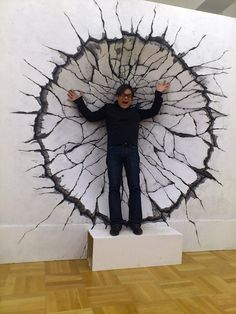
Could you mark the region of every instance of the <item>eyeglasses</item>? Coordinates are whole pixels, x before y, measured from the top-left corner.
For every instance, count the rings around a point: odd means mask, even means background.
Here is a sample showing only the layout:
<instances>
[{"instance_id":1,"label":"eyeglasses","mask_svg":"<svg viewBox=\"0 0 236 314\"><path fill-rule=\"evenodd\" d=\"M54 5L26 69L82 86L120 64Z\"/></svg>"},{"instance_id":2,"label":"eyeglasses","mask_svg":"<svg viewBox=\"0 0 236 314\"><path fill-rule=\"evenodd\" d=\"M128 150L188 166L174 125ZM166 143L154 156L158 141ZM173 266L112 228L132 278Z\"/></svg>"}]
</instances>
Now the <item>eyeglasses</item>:
<instances>
[{"instance_id":1,"label":"eyeglasses","mask_svg":"<svg viewBox=\"0 0 236 314\"><path fill-rule=\"evenodd\" d=\"M125 98L132 99L132 94L121 94L120 97Z\"/></svg>"}]
</instances>

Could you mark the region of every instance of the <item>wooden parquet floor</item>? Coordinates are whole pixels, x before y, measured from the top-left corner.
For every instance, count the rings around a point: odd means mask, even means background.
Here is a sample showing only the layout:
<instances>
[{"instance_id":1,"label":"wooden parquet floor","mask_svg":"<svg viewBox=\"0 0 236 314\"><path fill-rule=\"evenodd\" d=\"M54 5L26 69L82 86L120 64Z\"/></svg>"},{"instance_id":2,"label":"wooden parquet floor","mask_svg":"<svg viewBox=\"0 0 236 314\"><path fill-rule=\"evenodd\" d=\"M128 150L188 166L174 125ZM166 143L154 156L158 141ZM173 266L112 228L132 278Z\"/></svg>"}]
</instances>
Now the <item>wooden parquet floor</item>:
<instances>
[{"instance_id":1,"label":"wooden parquet floor","mask_svg":"<svg viewBox=\"0 0 236 314\"><path fill-rule=\"evenodd\" d=\"M213 251L211 252L183 253L183 264L174 266L151 267L94 272L90 271L86 260L57 261L0 265L0 314L47 314L129 314L133 313L152 314L163 313L167 314L206 313L236 313L236 251Z\"/></svg>"}]
</instances>

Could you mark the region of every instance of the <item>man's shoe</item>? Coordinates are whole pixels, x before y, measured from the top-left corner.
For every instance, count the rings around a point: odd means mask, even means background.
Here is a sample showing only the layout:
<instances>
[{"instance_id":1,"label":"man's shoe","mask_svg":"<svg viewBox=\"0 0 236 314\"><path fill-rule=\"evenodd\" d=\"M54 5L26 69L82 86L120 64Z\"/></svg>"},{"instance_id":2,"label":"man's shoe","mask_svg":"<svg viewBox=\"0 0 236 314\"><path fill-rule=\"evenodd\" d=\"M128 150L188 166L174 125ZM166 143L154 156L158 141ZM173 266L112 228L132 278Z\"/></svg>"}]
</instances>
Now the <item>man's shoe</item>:
<instances>
[{"instance_id":1,"label":"man's shoe","mask_svg":"<svg viewBox=\"0 0 236 314\"><path fill-rule=\"evenodd\" d=\"M142 228L141 230L141 225L139 224L132 224L134 223L130 224L130 227L134 234L139 235L141 235L143 232Z\"/></svg>"},{"instance_id":2,"label":"man's shoe","mask_svg":"<svg viewBox=\"0 0 236 314\"><path fill-rule=\"evenodd\" d=\"M110 235L115 236L119 235L120 232L122 228L122 225L118 224L113 224L115 225L111 225L110 234Z\"/></svg>"}]
</instances>

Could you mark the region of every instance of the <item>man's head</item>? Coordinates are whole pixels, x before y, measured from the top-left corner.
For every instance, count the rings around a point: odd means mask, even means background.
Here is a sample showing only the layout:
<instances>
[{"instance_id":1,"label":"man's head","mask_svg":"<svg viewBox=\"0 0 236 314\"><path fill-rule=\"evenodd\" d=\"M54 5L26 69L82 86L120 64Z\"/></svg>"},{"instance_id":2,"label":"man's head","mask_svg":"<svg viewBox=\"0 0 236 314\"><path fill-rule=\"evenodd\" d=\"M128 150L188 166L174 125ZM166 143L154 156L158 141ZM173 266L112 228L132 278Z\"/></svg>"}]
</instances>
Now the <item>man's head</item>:
<instances>
[{"instance_id":1,"label":"man's head","mask_svg":"<svg viewBox=\"0 0 236 314\"><path fill-rule=\"evenodd\" d=\"M128 84L123 84L117 89L116 94L116 99L118 103L119 106L124 109L128 108L131 105L134 94L134 91L132 87Z\"/></svg>"}]
</instances>

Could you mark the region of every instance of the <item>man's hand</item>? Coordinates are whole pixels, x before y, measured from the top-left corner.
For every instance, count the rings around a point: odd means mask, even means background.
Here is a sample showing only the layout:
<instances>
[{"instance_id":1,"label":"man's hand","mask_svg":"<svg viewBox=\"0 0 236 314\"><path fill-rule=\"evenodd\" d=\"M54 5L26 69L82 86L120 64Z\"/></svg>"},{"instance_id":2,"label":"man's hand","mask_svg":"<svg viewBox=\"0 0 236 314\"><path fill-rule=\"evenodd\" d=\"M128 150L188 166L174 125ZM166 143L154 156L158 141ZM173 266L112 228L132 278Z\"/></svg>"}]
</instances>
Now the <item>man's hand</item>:
<instances>
[{"instance_id":1,"label":"man's hand","mask_svg":"<svg viewBox=\"0 0 236 314\"><path fill-rule=\"evenodd\" d=\"M156 90L162 93L166 91L167 91L170 86L170 83L165 81L162 83L157 83L156 86Z\"/></svg>"},{"instance_id":2,"label":"man's hand","mask_svg":"<svg viewBox=\"0 0 236 314\"><path fill-rule=\"evenodd\" d=\"M82 95L83 97L83 93L79 92L81 93L79 94L73 90L69 90L67 94L68 98L68 100L73 102L74 101L81 97Z\"/></svg>"}]
</instances>

